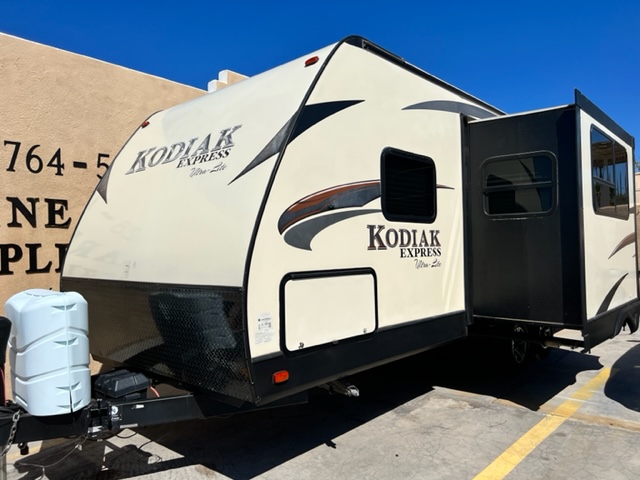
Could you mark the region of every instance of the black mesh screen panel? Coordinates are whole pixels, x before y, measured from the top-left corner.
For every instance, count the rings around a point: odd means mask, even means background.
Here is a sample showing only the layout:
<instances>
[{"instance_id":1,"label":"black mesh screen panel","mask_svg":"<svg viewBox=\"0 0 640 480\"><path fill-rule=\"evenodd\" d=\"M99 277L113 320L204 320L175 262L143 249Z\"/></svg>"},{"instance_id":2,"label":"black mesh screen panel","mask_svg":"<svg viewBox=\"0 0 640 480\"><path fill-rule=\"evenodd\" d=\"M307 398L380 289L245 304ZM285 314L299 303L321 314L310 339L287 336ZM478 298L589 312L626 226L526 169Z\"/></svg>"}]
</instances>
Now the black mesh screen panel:
<instances>
[{"instance_id":1,"label":"black mesh screen panel","mask_svg":"<svg viewBox=\"0 0 640 480\"><path fill-rule=\"evenodd\" d=\"M62 283L63 290L80 292L89 303L89 333L92 355L155 376L164 377L187 388L206 390L245 401L255 401L250 378L246 352L241 289L218 287L192 287L65 278Z\"/></svg>"}]
</instances>

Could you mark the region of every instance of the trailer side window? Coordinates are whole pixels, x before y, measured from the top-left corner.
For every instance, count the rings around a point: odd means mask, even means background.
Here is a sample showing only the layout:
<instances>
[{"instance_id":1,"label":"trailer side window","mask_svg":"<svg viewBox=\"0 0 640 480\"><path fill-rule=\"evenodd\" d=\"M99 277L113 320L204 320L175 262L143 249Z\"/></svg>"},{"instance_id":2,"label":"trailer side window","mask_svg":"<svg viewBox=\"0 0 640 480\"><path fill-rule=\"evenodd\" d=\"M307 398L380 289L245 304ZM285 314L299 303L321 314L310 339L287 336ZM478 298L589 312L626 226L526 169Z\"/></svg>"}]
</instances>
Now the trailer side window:
<instances>
[{"instance_id":1,"label":"trailer side window","mask_svg":"<svg viewBox=\"0 0 640 480\"><path fill-rule=\"evenodd\" d=\"M593 185L593 201L595 212L599 214L623 219L627 219L629 215L628 172L627 174L628 160L625 148L592 126L591 133L591 150Z\"/></svg>"},{"instance_id":2,"label":"trailer side window","mask_svg":"<svg viewBox=\"0 0 640 480\"><path fill-rule=\"evenodd\" d=\"M436 173L435 164L431 158L391 148L384 148L381 157L381 190L382 210L386 219L393 221L432 223L436 217Z\"/></svg>"},{"instance_id":3,"label":"trailer side window","mask_svg":"<svg viewBox=\"0 0 640 480\"><path fill-rule=\"evenodd\" d=\"M539 152L514 156L489 159L483 164L483 175L484 209L486 214L493 216L517 216L543 214L551 212L556 206L556 157L550 152Z\"/></svg>"}]
</instances>

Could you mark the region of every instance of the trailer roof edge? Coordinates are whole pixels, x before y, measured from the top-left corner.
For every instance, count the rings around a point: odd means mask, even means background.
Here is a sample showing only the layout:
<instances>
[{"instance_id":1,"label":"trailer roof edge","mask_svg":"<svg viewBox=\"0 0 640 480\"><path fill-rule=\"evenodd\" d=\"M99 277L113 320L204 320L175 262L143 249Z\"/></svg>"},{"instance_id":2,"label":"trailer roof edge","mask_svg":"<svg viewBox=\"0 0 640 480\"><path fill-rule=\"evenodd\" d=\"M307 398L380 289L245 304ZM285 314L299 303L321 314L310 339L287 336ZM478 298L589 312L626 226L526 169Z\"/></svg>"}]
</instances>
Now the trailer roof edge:
<instances>
[{"instance_id":1,"label":"trailer roof edge","mask_svg":"<svg viewBox=\"0 0 640 480\"><path fill-rule=\"evenodd\" d=\"M351 35L338 42L337 47L345 43L371 52L411 72L461 96L475 103L479 104L498 115L503 115L506 113L498 108L443 80L406 61L405 59L362 37L357 35Z\"/></svg>"},{"instance_id":2,"label":"trailer roof edge","mask_svg":"<svg viewBox=\"0 0 640 480\"><path fill-rule=\"evenodd\" d=\"M577 89L575 89L575 103L578 107L586 112L608 129L630 145L635 149L635 138L617 123L602 110Z\"/></svg>"},{"instance_id":3,"label":"trailer roof edge","mask_svg":"<svg viewBox=\"0 0 640 480\"><path fill-rule=\"evenodd\" d=\"M512 118L520 116L524 116L541 113L548 112L556 110L560 110L574 107L574 104L566 104L550 107L544 108L519 112L505 114L504 116L496 117L481 118L469 120L469 123L472 124L488 122L494 121L502 119L506 117Z\"/></svg>"}]
</instances>

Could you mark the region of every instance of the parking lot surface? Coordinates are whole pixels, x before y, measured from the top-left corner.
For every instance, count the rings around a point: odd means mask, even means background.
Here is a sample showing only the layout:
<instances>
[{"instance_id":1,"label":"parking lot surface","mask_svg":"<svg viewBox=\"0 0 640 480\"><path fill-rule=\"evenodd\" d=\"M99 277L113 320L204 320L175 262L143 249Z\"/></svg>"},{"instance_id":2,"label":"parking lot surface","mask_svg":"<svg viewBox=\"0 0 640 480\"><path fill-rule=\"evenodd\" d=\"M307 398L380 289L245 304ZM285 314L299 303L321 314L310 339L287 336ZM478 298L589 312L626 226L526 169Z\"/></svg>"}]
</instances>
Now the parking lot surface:
<instances>
[{"instance_id":1,"label":"parking lot surface","mask_svg":"<svg viewBox=\"0 0 640 480\"><path fill-rule=\"evenodd\" d=\"M476 340L461 342L352 376L349 380L361 390L358 399L318 392L312 395L308 404L240 414L229 417L179 423L122 432L101 441L66 439L31 444L30 455L20 456L15 446L8 454L8 479L202 479L438 479L640 479L640 334L622 334L587 353L555 349L520 370L510 366L502 345Z\"/></svg>"}]
</instances>

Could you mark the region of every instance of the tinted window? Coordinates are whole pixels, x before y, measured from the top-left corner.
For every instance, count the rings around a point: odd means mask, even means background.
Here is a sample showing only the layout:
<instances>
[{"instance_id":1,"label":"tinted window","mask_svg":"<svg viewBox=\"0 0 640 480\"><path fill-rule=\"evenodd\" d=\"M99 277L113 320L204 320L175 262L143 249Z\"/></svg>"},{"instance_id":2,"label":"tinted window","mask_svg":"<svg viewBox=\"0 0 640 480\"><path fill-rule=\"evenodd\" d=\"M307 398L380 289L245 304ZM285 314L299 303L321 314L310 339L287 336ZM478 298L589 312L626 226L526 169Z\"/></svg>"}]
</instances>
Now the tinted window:
<instances>
[{"instance_id":1,"label":"tinted window","mask_svg":"<svg viewBox=\"0 0 640 480\"><path fill-rule=\"evenodd\" d=\"M434 222L436 215L436 174L434 161L427 157L387 147L382 153L381 162L381 189L383 214L388 220L429 223Z\"/></svg>"},{"instance_id":2,"label":"tinted window","mask_svg":"<svg viewBox=\"0 0 640 480\"><path fill-rule=\"evenodd\" d=\"M629 200L627 164L627 153L625 148L595 128L591 128L591 154L593 185L593 202L596 213L623 219L627 219L629 214L628 204Z\"/></svg>"},{"instance_id":3,"label":"tinted window","mask_svg":"<svg viewBox=\"0 0 640 480\"><path fill-rule=\"evenodd\" d=\"M541 153L521 155L487 160L483 166L485 212L489 215L500 215L517 216L550 212L555 206L555 180L556 162L555 157L550 153Z\"/></svg>"}]
</instances>

